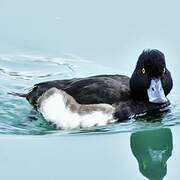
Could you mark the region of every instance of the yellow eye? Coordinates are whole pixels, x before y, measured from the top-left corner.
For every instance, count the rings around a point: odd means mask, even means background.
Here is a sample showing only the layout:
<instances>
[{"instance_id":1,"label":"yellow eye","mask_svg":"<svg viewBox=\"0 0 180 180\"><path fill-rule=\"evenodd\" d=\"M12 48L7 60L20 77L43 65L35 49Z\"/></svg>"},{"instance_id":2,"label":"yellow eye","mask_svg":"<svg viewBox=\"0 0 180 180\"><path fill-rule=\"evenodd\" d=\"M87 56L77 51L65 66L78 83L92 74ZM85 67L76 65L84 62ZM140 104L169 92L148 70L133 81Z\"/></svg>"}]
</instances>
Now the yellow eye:
<instances>
[{"instance_id":1,"label":"yellow eye","mask_svg":"<svg viewBox=\"0 0 180 180\"><path fill-rule=\"evenodd\" d=\"M142 74L145 74L146 73L145 68L142 68L141 72L142 70Z\"/></svg>"}]
</instances>

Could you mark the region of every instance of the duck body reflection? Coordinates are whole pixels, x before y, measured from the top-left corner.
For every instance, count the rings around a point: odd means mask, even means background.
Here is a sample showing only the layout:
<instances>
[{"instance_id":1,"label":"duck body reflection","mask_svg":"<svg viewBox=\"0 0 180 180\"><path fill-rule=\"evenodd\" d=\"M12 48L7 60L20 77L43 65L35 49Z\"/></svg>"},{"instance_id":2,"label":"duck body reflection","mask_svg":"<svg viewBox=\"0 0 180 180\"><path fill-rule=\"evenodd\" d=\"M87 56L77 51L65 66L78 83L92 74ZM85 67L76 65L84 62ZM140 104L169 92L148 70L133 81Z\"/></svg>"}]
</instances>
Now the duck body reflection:
<instances>
[{"instance_id":1,"label":"duck body reflection","mask_svg":"<svg viewBox=\"0 0 180 180\"><path fill-rule=\"evenodd\" d=\"M170 129L168 128L158 128L160 129L146 130L133 133L132 133L130 141L132 151L137 160L139 165L139 169L142 174L150 180L162 180L165 175L166 175L167 171L167 161L171 155L172 153L173 145L172 134Z\"/></svg>"}]
</instances>

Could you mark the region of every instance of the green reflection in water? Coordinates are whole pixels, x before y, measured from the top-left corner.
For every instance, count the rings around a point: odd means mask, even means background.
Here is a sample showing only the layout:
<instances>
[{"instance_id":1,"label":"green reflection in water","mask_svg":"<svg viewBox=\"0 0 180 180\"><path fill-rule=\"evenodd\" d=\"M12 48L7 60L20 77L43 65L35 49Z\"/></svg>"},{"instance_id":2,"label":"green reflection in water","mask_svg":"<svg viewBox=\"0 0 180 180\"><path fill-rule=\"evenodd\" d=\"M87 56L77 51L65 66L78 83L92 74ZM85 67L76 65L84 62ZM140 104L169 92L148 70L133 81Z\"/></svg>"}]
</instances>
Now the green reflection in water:
<instances>
[{"instance_id":1,"label":"green reflection in water","mask_svg":"<svg viewBox=\"0 0 180 180\"><path fill-rule=\"evenodd\" d=\"M131 147L133 154L136 158L138 160L139 168L140 172L146 177L150 180L162 180L165 175L166 175L167 171L167 161L171 155L173 147L172 136L171 130L168 128L159 128L161 129L147 130L141 131L133 133L132 133L130 141Z\"/></svg>"}]
</instances>

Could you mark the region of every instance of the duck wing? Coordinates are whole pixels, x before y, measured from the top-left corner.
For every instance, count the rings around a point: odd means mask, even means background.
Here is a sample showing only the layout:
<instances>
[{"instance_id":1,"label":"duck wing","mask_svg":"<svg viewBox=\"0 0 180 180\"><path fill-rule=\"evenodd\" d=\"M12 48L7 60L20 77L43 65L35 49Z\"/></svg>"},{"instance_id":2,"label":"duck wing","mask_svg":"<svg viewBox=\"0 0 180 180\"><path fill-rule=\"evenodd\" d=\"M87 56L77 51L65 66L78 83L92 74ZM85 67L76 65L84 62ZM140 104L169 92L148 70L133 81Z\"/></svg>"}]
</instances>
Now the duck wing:
<instances>
[{"instance_id":1,"label":"duck wing","mask_svg":"<svg viewBox=\"0 0 180 180\"><path fill-rule=\"evenodd\" d=\"M26 95L27 100L36 108L38 99L44 92L53 87L64 90L66 92L76 99L76 101L82 104L95 104L102 103L113 104L117 102L124 101L125 101L130 98L129 77L121 75L100 75L98 76L93 76L85 78L76 78L64 80L58 80L43 82L35 85L31 91Z\"/></svg>"}]
</instances>

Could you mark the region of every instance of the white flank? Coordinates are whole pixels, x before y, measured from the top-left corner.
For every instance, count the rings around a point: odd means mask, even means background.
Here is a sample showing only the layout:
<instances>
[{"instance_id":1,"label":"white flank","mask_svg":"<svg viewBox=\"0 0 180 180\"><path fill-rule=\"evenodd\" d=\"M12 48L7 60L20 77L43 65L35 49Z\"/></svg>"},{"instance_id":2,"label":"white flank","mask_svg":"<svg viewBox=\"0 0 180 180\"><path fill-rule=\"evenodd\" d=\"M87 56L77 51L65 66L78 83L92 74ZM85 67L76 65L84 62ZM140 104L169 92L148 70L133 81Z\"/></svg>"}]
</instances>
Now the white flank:
<instances>
[{"instance_id":1,"label":"white flank","mask_svg":"<svg viewBox=\"0 0 180 180\"><path fill-rule=\"evenodd\" d=\"M100 111L96 111L94 112L81 115L77 112L73 112L68 108L65 106L66 99L60 92L56 92L48 97L47 99L43 100L43 101L38 109L43 116L48 122L52 122L54 124L59 128L64 129L71 129L83 127L83 128L96 126L97 125L106 125L106 124L114 122L112 113L106 113L106 114Z\"/></svg>"}]
</instances>

